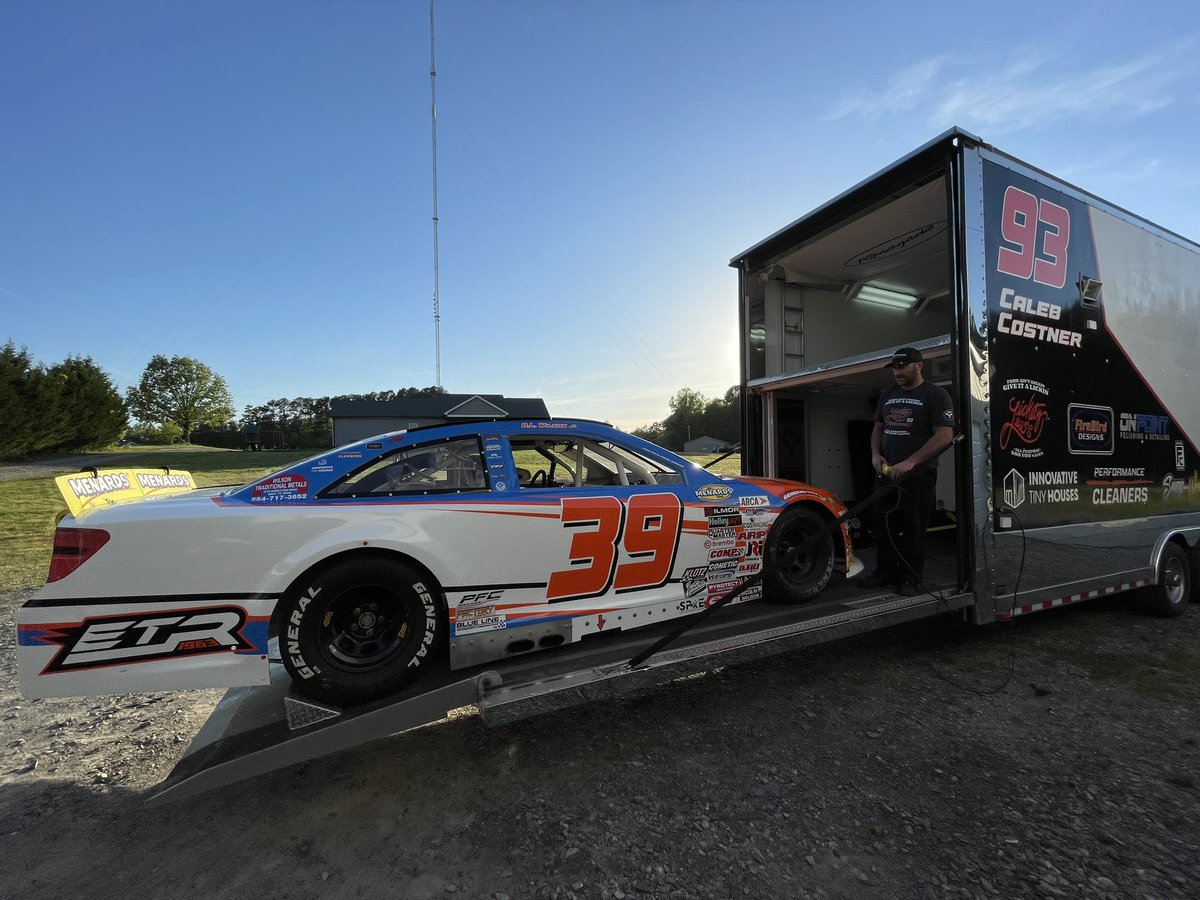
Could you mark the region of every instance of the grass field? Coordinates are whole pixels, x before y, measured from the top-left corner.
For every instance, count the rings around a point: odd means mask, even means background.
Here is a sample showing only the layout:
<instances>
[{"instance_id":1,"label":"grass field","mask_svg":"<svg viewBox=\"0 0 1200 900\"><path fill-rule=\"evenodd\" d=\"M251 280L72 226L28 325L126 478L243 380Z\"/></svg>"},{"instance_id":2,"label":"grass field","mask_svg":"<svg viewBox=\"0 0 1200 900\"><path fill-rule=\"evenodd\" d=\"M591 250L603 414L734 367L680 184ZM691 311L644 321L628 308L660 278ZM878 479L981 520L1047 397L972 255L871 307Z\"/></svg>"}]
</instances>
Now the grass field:
<instances>
[{"instance_id":1,"label":"grass field","mask_svg":"<svg viewBox=\"0 0 1200 900\"><path fill-rule=\"evenodd\" d=\"M49 565L53 532L58 515L66 507L53 482L53 474L26 478L0 480L0 590L37 586L44 581ZM166 466L191 472L200 486L239 485L314 454L310 451L267 451L255 452L188 447L160 448L126 448L91 455L101 458L119 453L122 459L105 461L101 467L113 468ZM740 456L735 454L717 464L712 470L716 474L735 475L740 473ZM687 457L702 466L717 458L717 453Z\"/></svg>"},{"instance_id":2,"label":"grass field","mask_svg":"<svg viewBox=\"0 0 1200 900\"><path fill-rule=\"evenodd\" d=\"M54 475L73 470L65 469L61 472L32 477L0 480L0 590L40 585L46 577L51 553L52 535L58 515L66 506L53 482ZM126 448L91 455L99 459L119 453L122 459L105 461L100 467L111 468L168 466L172 469L190 471L200 486L238 485L312 455L313 451L271 451L253 452L190 447Z\"/></svg>"}]
</instances>

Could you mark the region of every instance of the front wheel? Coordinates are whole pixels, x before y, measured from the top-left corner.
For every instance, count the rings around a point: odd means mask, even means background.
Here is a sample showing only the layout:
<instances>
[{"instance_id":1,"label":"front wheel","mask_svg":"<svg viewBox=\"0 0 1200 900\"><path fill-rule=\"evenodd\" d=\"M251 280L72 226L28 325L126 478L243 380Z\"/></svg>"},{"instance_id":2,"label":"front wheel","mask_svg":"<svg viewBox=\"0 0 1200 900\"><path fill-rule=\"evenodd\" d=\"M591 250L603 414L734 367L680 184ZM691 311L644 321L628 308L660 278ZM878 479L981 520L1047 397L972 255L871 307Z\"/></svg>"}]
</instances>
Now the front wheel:
<instances>
[{"instance_id":1,"label":"front wheel","mask_svg":"<svg viewBox=\"0 0 1200 900\"><path fill-rule=\"evenodd\" d=\"M1167 543L1160 558L1159 571L1157 583L1140 591L1139 604L1144 611L1160 617L1174 617L1182 615L1186 608L1192 591L1191 570L1186 552L1177 544Z\"/></svg>"},{"instance_id":2,"label":"front wheel","mask_svg":"<svg viewBox=\"0 0 1200 900\"><path fill-rule=\"evenodd\" d=\"M341 705L363 703L392 693L427 669L442 638L444 626L435 584L399 561L373 558L360 560L346 559L303 577L281 601L280 651L286 668L300 692L316 700Z\"/></svg>"},{"instance_id":3,"label":"front wheel","mask_svg":"<svg viewBox=\"0 0 1200 900\"><path fill-rule=\"evenodd\" d=\"M815 597L827 584L832 574L834 559L833 536L822 517L812 509L801 506L794 506L782 512L769 532L764 550L764 592L767 597L786 603L798 603Z\"/></svg>"}]
</instances>

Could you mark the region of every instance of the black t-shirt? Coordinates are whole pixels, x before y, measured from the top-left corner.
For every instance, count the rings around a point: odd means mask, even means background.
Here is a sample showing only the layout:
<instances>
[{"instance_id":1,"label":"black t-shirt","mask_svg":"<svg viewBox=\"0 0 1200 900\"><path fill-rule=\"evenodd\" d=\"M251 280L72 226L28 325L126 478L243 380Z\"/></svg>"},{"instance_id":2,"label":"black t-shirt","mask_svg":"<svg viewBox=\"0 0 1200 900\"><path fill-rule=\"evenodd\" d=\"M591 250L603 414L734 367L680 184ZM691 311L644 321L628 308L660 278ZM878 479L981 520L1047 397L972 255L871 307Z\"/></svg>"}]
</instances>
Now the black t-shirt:
<instances>
[{"instance_id":1,"label":"black t-shirt","mask_svg":"<svg viewBox=\"0 0 1200 900\"><path fill-rule=\"evenodd\" d=\"M927 442L936 427L953 427L955 423L953 408L948 392L937 385L924 381L916 388L907 390L896 384L882 391L876 411L875 421L884 425L881 448L883 455L892 465L904 461ZM917 471L925 471L936 467L936 460L928 460L917 467Z\"/></svg>"}]
</instances>

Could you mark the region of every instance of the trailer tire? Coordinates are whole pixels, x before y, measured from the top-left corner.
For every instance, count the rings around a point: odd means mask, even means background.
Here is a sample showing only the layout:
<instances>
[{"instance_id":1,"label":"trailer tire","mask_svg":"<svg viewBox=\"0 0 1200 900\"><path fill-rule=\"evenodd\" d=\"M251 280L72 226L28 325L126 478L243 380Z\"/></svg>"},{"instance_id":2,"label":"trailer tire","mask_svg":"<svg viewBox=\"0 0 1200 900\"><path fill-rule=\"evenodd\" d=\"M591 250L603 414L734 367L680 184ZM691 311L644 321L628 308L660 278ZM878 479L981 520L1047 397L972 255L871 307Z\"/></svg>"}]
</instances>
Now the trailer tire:
<instances>
[{"instance_id":1,"label":"trailer tire","mask_svg":"<svg viewBox=\"0 0 1200 900\"><path fill-rule=\"evenodd\" d=\"M823 590L831 577L834 561L833 537L825 522L817 512L804 506L794 506L782 512L771 529L764 548L764 592L768 598L785 603L799 603L813 598ZM814 544L807 542L816 536Z\"/></svg>"},{"instance_id":2,"label":"trailer tire","mask_svg":"<svg viewBox=\"0 0 1200 900\"><path fill-rule=\"evenodd\" d=\"M1140 592L1139 604L1141 609L1149 614L1161 617L1176 617L1182 615L1189 603L1192 590L1192 572L1188 555L1177 543L1166 543L1160 558L1157 583L1146 588Z\"/></svg>"},{"instance_id":3,"label":"trailer tire","mask_svg":"<svg viewBox=\"0 0 1200 900\"><path fill-rule=\"evenodd\" d=\"M429 668L443 637L445 620L437 584L400 561L377 557L346 559L302 577L281 600L280 654L297 690L314 700L339 705L355 705L391 694Z\"/></svg>"}]
</instances>

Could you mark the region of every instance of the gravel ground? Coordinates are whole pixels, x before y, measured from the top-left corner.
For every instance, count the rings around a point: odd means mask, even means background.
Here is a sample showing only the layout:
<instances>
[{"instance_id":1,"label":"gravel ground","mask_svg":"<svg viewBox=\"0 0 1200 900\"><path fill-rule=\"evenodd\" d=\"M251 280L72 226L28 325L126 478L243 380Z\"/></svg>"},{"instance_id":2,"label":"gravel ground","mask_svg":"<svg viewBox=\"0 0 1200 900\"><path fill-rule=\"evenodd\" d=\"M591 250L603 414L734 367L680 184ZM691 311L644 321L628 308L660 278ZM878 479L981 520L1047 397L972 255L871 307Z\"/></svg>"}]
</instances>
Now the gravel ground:
<instances>
[{"instance_id":1,"label":"gravel ground","mask_svg":"<svg viewBox=\"0 0 1200 900\"><path fill-rule=\"evenodd\" d=\"M971 628L946 619L923 622L689 679L638 697L606 701L493 729L467 716L165 807L143 808L145 790L166 775L220 695L216 692L29 702L16 696L11 611L28 592L0 593L0 897L300 897L641 898L1197 898L1200 883L1200 605L1175 621L1142 617L1115 597L1028 617L1011 625Z\"/></svg>"}]
</instances>

